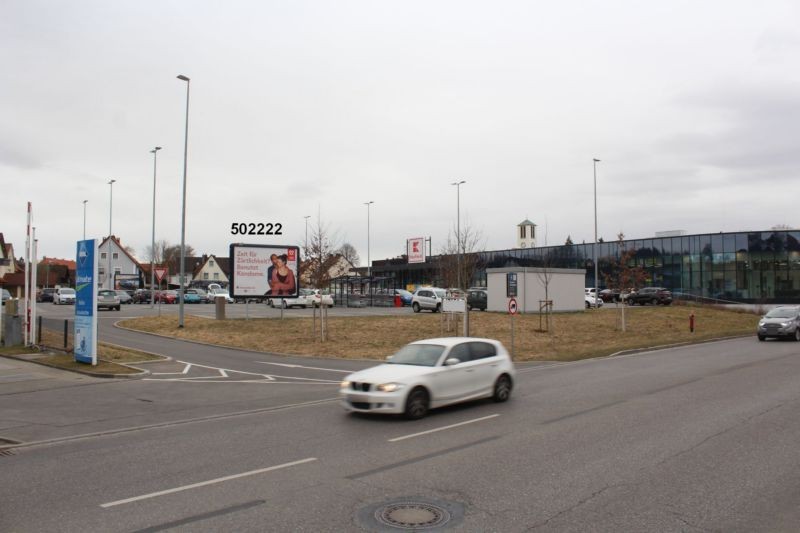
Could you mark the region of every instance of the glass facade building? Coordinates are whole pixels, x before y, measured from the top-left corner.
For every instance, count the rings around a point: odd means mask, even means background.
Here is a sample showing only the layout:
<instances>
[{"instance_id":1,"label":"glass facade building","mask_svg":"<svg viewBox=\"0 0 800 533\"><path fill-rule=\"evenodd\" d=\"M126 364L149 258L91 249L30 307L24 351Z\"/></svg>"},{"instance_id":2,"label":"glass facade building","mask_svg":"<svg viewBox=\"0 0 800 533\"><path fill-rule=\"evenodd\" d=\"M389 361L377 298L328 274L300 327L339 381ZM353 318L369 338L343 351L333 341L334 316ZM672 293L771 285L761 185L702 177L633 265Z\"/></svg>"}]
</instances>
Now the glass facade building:
<instances>
[{"instance_id":1,"label":"glass facade building","mask_svg":"<svg viewBox=\"0 0 800 533\"><path fill-rule=\"evenodd\" d=\"M699 234L598 243L599 286L604 289L606 276L611 274L622 253L632 251L629 266L640 266L646 275L645 285L664 287L676 293L746 303L800 303L800 231L769 231ZM479 252L473 255L475 267L471 285L485 285L487 268L508 267L524 267L581 268L586 270L586 287L594 286L593 243ZM433 256L424 264L406 264L404 258L373 262L372 275L395 278L397 286L438 283L442 276L437 267L439 256Z\"/></svg>"}]
</instances>

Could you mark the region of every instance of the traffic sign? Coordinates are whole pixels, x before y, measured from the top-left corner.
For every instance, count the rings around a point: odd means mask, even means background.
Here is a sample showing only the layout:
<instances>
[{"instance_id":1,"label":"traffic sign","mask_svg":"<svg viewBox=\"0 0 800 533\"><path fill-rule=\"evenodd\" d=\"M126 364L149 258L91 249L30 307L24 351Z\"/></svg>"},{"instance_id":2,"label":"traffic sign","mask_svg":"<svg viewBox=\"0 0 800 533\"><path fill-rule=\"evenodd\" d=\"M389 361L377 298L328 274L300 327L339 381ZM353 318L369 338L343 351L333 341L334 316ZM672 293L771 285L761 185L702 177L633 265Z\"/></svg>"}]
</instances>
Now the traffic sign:
<instances>
[{"instance_id":1,"label":"traffic sign","mask_svg":"<svg viewBox=\"0 0 800 533\"><path fill-rule=\"evenodd\" d=\"M155 276L157 281L160 283L163 279L167 272L167 268L165 267L158 267L154 269Z\"/></svg>"},{"instance_id":2,"label":"traffic sign","mask_svg":"<svg viewBox=\"0 0 800 533\"><path fill-rule=\"evenodd\" d=\"M508 309L509 313L513 315L517 314L518 309L517 302L515 298L511 298L508 303Z\"/></svg>"}]
</instances>

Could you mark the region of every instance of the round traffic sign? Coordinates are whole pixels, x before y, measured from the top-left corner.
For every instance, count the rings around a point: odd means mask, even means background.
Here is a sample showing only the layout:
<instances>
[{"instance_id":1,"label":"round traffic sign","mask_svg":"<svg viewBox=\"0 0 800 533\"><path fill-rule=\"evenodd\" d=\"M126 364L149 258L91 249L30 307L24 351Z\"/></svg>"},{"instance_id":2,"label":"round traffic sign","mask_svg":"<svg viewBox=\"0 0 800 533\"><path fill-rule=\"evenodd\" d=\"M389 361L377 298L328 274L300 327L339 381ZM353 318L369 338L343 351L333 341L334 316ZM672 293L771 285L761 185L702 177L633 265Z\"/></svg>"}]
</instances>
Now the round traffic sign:
<instances>
[{"instance_id":1,"label":"round traffic sign","mask_svg":"<svg viewBox=\"0 0 800 533\"><path fill-rule=\"evenodd\" d=\"M508 310L510 314L517 314L518 306L517 307L517 302L515 298L511 298L508 303Z\"/></svg>"}]
</instances>

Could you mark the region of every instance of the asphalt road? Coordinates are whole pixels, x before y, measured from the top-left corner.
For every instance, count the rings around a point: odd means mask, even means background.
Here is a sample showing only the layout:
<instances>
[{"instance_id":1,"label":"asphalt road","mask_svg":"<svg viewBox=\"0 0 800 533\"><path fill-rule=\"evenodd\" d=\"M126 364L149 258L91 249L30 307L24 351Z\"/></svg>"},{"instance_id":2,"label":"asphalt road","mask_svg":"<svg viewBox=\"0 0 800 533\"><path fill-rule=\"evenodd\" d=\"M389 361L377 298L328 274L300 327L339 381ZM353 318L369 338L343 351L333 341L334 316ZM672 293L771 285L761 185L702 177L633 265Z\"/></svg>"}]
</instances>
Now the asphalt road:
<instances>
[{"instance_id":1,"label":"asphalt road","mask_svg":"<svg viewBox=\"0 0 800 533\"><path fill-rule=\"evenodd\" d=\"M795 531L800 521L800 348L797 343L741 339L614 358L522 368L510 403L479 402L437 411L422 421L408 422L396 418L346 415L334 399L340 371L367 366L366 362L286 358L208 347L116 331L103 321L103 338L169 354L177 358L149 381L89 380L62 382L58 379L19 381L29 370L3 360L10 383L0 374L0 436L31 443L7 450L0 458L0 531L400 531L378 526L373 517L385 504L403 499L435 504L449 512L452 531Z\"/></svg>"}]
</instances>

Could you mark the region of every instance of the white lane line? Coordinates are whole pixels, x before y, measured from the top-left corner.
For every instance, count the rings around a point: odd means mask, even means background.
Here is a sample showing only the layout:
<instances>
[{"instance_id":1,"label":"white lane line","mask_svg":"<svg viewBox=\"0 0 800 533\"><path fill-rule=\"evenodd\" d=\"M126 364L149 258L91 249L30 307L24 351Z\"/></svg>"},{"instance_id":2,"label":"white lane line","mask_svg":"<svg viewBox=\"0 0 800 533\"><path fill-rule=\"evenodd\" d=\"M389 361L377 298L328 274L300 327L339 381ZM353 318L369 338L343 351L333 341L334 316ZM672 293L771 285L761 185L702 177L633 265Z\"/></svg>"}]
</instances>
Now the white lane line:
<instances>
[{"instance_id":1,"label":"white lane line","mask_svg":"<svg viewBox=\"0 0 800 533\"><path fill-rule=\"evenodd\" d=\"M388 439L388 442L396 442L404 440L449 429L486 420L500 416L500 413L462 422L425 431L390 439Z\"/></svg>"},{"instance_id":2,"label":"white lane line","mask_svg":"<svg viewBox=\"0 0 800 533\"><path fill-rule=\"evenodd\" d=\"M214 484L267 472L277 470L318 460L312 457L279 465L250 471L187 485L120 500L102 504L99 507L107 508L175 493Z\"/></svg>"},{"instance_id":3,"label":"white lane line","mask_svg":"<svg viewBox=\"0 0 800 533\"><path fill-rule=\"evenodd\" d=\"M295 364L289 364L279 363L260 361L255 361L256 363L272 365L285 367L290 368L298 368L314 370L318 370L343 373L352 373L355 371L349 370L344 370L327 368L306 366Z\"/></svg>"}]
</instances>

